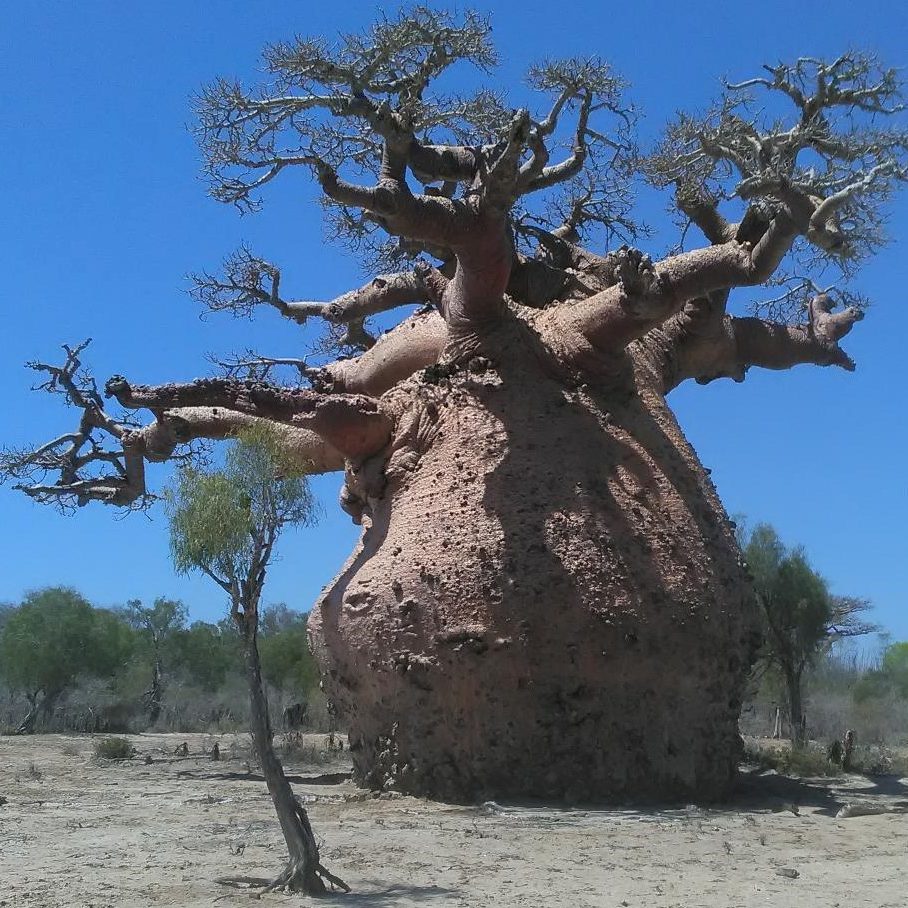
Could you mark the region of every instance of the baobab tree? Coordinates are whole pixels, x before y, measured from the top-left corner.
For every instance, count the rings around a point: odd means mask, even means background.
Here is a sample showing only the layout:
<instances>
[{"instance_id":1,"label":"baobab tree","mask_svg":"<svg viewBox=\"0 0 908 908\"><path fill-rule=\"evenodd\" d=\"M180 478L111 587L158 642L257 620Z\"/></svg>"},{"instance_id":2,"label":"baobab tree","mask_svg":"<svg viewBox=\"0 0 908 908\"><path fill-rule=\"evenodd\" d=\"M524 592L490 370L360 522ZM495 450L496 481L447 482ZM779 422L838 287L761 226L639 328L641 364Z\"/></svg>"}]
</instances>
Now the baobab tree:
<instances>
[{"instance_id":1,"label":"baobab tree","mask_svg":"<svg viewBox=\"0 0 908 908\"><path fill-rule=\"evenodd\" d=\"M315 607L307 627L328 695L347 723L358 777L363 783L456 800L486 794L556 797L720 797L734 775L740 695L759 643L754 597L728 516L665 399L682 382L744 377L751 367L784 370L802 364L855 368L840 342L864 313L865 302L848 281L882 240L883 204L908 174L898 75L863 53L769 65L756 77L725 85L720 102L700 116L680 114L649 154L634 145L634 114L621 79L599 59L548 61L529 71L532 105L513 110L497 92L443 93L444 75L455 62L490 72L496 61L487 20L417 8L335 42L297 38L265 49L266 83L253 89L221 78L196 99L197 132L213 197L247 211L259 208L263 195L308 173L321 187L329 226L380 275L331 301L311 301L286 292L301 277L245 247L194 279L193 294L206 308L247 316L263 305L297 323L322 320L335 361L248 353L224 358L222 375L185 383L143 384L115 375L99 390L80 365L82 347L67 347L65 364L33 363L81 414L76 429L44 445L6 457L6 474L36 501L142 507L150 501L145 464L191 454L191 444L264 424L309 471L345 471L341 505L364 528L359 545ZM634 247L647 233L633 217L632 190L637 178L667 190L677 209L681 243L658 261ZM395 328L377 337L374 317L410 305Z\"/></svg>"}]
</instances>

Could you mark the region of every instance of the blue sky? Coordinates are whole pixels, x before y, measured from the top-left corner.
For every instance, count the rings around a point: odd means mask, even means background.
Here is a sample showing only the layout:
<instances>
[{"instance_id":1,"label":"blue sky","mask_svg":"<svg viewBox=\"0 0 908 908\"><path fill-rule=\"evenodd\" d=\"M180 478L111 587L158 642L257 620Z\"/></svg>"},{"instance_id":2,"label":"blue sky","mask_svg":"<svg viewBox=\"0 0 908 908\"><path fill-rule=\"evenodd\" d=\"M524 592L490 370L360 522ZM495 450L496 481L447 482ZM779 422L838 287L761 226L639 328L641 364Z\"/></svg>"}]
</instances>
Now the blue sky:
<instances>
[{"instance_id":1,"label":"blue sky","mask_svg":"<svg viewBox=\"0 0 908 908\"><path fill-rule=\"evenodd\" d=\"M67 425L57 402L30 393L25 359L55 357L59 344L93 337L88 359L100 378L119 372L139 381L190 379L206 372L205 353L251 346L277 354L300 355L306 334L267 311L250 323L212 316L205 319L184 292L186 272L212 266L244 240L285 267L285 281L308 298L329 298L361 281L360 267L337 248L325 246L313 189L301 174L278 182L261 213L246 218L206 197L189 123L189 96L217 74L255 80L261 46L297 33L331 35L371 21L376 4L239 0L139 3L46 1L3 5L0 117L4 217L0 221L4 329L0 371L4 396L2 442L13 445L47 438ZM876 619L898 638L908 639L905 451L908 446L904 370L908 315L904 289L908 248L908 193L891 205L892 244L866 267L859 284L876 305L845 343L859 365L856 374L802 367L787 373L752 373L743 385L724 382L681 388L671 398L683 426L712 474L729 511L772 522L788 542L801 542L837 592L871 597ZM501 81L515 86L529 63L549 55L600 54L631 82L631 98L643 109L642 136L651 138L674 110L705 105L717 93L720 77L746 78L765 63L807 54L832 56L851 46L876 51L893 66L907 64L908 15L900 3L863 2L859 21L851 2L762 3L752 11L727 3L561 4L507 1L474 6L493 13L494 38L502 54ZM223 614L222 594L206 580L173 576L162 514L121 517L98 505L66 519L3 487L0 491L0 601L16 601L26 589L53 583L72 584L100 605L165 594L184 598L194 618L216 619ZM338 477L315 481L326 514L318 527L285 538L266 598L306 610L349 553L358 532L336 505ZM664 225L663 201L649 194L641 213ZM666 232L652 243L657 252L672 239Z\"/></svg>"}]
</instances>

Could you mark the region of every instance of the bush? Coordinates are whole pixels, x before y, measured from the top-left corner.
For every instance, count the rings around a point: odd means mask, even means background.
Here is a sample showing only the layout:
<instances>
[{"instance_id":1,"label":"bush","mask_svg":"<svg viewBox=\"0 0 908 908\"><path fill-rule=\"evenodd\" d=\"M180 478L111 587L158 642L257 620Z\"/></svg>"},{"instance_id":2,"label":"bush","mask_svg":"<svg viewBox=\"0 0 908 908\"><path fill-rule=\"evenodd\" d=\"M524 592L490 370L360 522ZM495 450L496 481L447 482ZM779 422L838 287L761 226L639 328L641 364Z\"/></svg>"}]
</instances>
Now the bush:
<instances>
[{"instance_id":1,"label":"bush","mask_svg":"<svg viewBox=\"0 0 908 908\"><path fill-rule=\"evenodd\" d=\"M96 757L109 760L119 760L128 759L134 756L136 752L135 749L127 739L116 737L106 737L96 742L94 750Z\"/></svg>"},{"instance_id":2,"label":"bush","mask_svg":"<svg viewBox=\"0 0 908 908\"><path fill-rule=\"evenodd\" d=\"M283 759L299 764L325 764L333 761L336 751L325 741L320 743L307 740L301 732L290 732L282 736L278 746L279 751Z\"/></svg>"},{"instance_id":3,"label":"bush","mask_svg":"<svg viewBox=\"0 0 908 908\"><path fill-rule=\"evenodd\" d=\"M746 742L744 750L744 761L756 765L762 769L772 769L783 775L802 776L809 777L841 774L841 767L832 762L824 751L810 745L794 749L782 744L761 745L757 742Z\"/></svg>"},{"instance_id":4,"label":"bush","mask_svg":"<svg viewBox=\"0 0 908 908\"><path fill-rule=\"evenodd\" d=\"M859 744L852 757L852 768L854 772L870 776L896 775L901 776L908 775L908 757L903 753L896 753L881 745L860 746Z\"/></svg>"}]
</instances>

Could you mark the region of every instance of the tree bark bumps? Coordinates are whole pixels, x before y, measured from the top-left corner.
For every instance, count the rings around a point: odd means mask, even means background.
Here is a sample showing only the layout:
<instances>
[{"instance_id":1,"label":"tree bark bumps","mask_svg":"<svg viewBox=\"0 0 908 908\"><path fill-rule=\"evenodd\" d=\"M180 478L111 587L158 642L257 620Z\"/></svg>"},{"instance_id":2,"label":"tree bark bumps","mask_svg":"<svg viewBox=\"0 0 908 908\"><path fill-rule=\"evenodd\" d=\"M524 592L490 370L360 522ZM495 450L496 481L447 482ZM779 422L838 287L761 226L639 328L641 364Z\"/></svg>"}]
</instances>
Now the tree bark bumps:
<instances>
[{"instance_id":1,"label":"tree bark bumps","mask_svg":"<svg viewBox=\"0 0 908 908\"><path fill-rule=\"evenodd\" d=\"M755 607L729 524L708 478L658 392L643 387L635 395L603 383L575 386L545 372L518 334L507 341L499 329L497 363L461 371L435 385L416 378L396 393L408 400L402 424L420 423L415 449L405 440L388 459L402 463L380 495L366 504L370 514L360 546L313 611L308 626L328 694L347 720L356 770L362 783L457 801L504 796L588 799L718 797L728 789L736 761L738 700L755 644Z\"/></svg>"}]
</instances>

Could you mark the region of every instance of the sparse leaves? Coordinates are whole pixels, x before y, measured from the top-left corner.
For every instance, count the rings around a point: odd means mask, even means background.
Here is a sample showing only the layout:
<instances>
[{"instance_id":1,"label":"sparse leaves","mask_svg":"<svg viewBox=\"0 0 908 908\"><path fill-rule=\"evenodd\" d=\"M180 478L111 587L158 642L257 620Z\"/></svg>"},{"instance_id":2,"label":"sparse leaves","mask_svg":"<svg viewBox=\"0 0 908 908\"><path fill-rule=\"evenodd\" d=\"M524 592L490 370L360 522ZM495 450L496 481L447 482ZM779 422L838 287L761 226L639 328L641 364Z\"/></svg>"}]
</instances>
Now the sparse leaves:
<instances>
[{"instance_id":1,"label":"sparse leaves","mask_svg":"<svg viewBox=\"0 0 908 908\"><path fill-rule=\"evenodd\" d=\"M723 99L701 117L681 113L667 129L662 141L645 165L645 172L655 186L675 185L682 196L700 192L714 199L767 200L777 210L785 210L811 242L827 256L843 262L864 258L883 243L881 207L897 185L908 179L908 131L903 127L881 127L879 119L903 112L902 87L895 70L882 68L871 55L847 54L830 63L803 57L795 63L766 67L770 75L727 85Z\"/></svg>"},{"instance_id":2,"label":"sparse leaves","mask_svg":"<svg viewBox=\"0 0 908 908\"><path fill-rule=\"evenodd\" d=\"M232 595L239 595L239 584L253 577L263 581L274 543L283 527L311 523L316 515L316 506L305 477L283 452L278 441L265 430L246 432L244 438L231 443L223 470L206 471L184 466L165 496L170 525L171 549L174 565L179 572L201 571L214 579Z\"/></svg>"}]
</instances>

